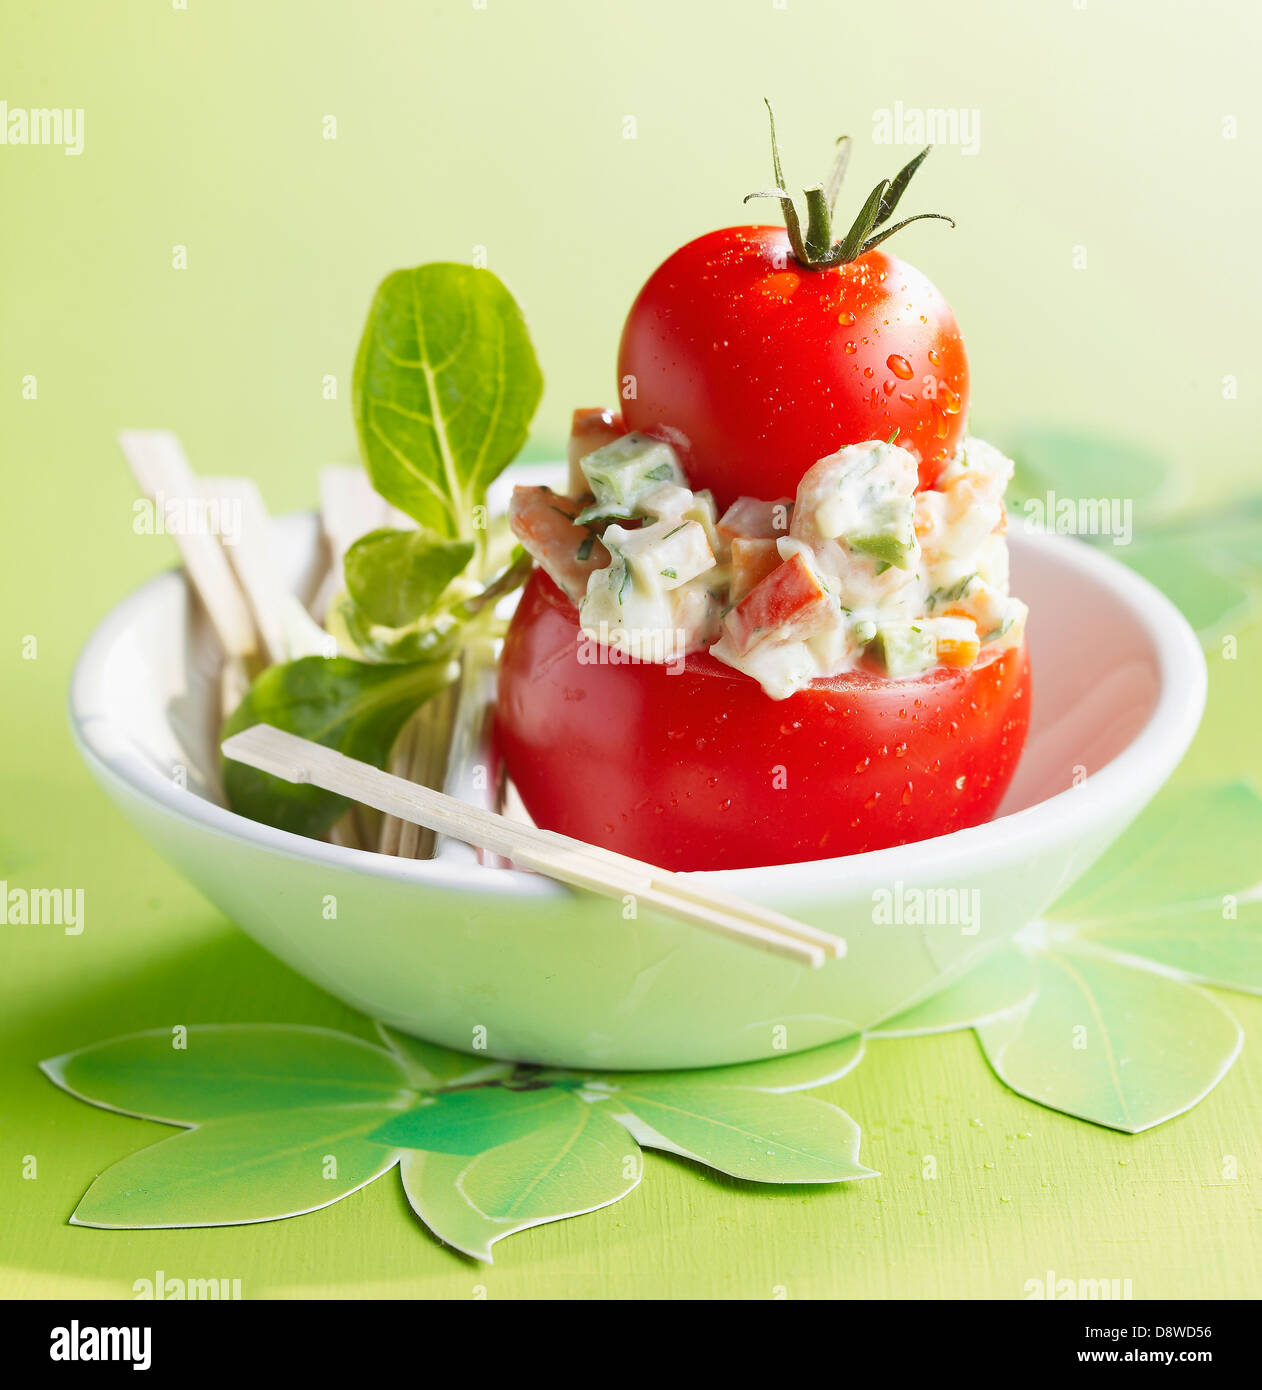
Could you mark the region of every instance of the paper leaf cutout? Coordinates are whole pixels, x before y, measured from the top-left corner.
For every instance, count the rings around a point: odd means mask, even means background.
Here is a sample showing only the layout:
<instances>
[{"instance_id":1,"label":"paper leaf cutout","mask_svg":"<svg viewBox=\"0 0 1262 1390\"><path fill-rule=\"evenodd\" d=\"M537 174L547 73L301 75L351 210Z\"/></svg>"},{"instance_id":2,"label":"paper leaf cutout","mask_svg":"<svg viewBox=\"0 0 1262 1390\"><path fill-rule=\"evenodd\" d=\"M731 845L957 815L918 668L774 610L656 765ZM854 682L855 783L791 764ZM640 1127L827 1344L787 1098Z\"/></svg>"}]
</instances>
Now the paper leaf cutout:
<instances>
[{"instance_id":1,"label":"paper leaf cutout","mask_svg":"<svg viewBox=\"0 0 1262 1390\"><path fill-rule=\"evenodd\" d=\"M1086 929L1079 935L1091 945L1160 964L1198 982L1262 995L1262 902L1253 901L1235 906L1236 918L1224 918L1222 906L1177 909L1170 914L1129 922L1112 923Z\"/></svg>"},{"instance_id":2,"label":"paper leaf cutout","mask_svg":"<svg viewBox=\"0 0 1262 1390\"><path fill-rule=\"evenodd\" d=\"M242 1224L282 1218L327 1206L364 1186L396 1163L398 1155L366 1138L391 1114L384 1106L291 1109L218 1120L158 1142L115 1163L92 1184L71 1219L74 1224L126 1229Z\"/></svg>"},{"instance_id":3,"label":"paper leaf cutout","mask_svg":"<svg viewBox=\"0 0 1262 1390\"><path fill-rule=\"evenodd\" d=\"M1003 435L1003 446L1016 462L1016 472L1009 492L1014 516L1023 516L1022 503L1031 497L1045 501L1049 492L1059 499L1097 498L1102 495L1130 499L1141 518L1155 513L1170 490L1172 471L1164 457L1127 441L1080 434L1056 428L1031 426Z\"/></svg>"},{"instance_id":4,"label":"paper leaf cutout","mask_svg":"<svg viewBox=\"0 0 1262 1390\"><path fill-rule=\"evenodd\" d=\"M1036 955L1040 991L1028 1010L981 1025L976 1034L995 1073L1009 1088L1045 1106L1124 1132L1139 1133L1190 1108L1219 1082L1238 1054L1242 1039L1238 1023L1210 994L1158 972L1127 965L1103 953L1060 949Z\"/></svg>"},{"instance_id":5,"label":"paper leaf cutout","mask_svg":"<svg viewBox=\"0 0 1262 1390\"><path fill-rule=\"evenodd\" d=\"M407 1198L421 1221L444 1242L477 1259L492 1262L492 1244L506 1236L529 1227L585 1213L618 1200L638 1184L643 1172L642 1154L624 1130L597 1109L559 1091L568 1104L554 1112L554 1123L527 1137L476 1160L456 1155L415 1151L403 1154L400 1169ZM489 1216L475 1201L484 1202L497 1213Z\"/></svg>"},{"instance_id":6,"label":"paper leaf cutout","mask_svg":"<svg viewBox=\"0 0 1262 1390\"><path fill-rule=\"evenodd\" d=\"M1157 799L1122 836L1112 849L1057 901L1047 914L1050 919L1084 926L1096 923L1114 924L1133 918L1168 913L1174 905L1216 902L1250 888L1258 871L1247 847L1262 843L1262 798L1244 781L1183 790Z\"/></svg>"},{"instance_id":7,"label":"paper leaf cutout","mask_svg":"<svg viewBox=\"0 0 1262 1390\"><path fill-rule=\"evenodd\" d=\"M544 1221L528 1220L515 1223L489 1220L474 1207L458 1189L459 1177L470 1160L463 1156L411 1150L403 1153L400 1159L400 1174L408 1201L420 1221L440 1240L472 1258L493 1263L492 1245L505 1237ZM557 1219L570 1213L562 1213L549 1219Z\"/></svg>"},{"instance_id":8,"label":"paper leaf cutout","mask_svg":"<svg viewBox=\"0 0 1262 1390\"><path fill-rule=\"evenodd\" d=\"M1238 575L1238 569L1229 556L1215 550L1211 543L1175 534L1159 537L1139 536L1128 546L1116 547L1116 556L1158 588L1174 603L1202 639L1211 638L1234 620L1245 616L1254 605L1254 592ZM1260 535L1259 546L1262 554L1262 539Z\"/></svg>"},{"instance_id":9,"label":"paper leaf cutout","mask_svg":"<svg viewBox=\"0 0 1262 1390\"><path fill-rule=\"evenodd\" d=\"M513 1064L485 1056L467 1055L401 1032L379 1022L376 1028L383 1040L400 1059L407 1071L412 1084L423 1090L437 1090L451 1085L509 1075L513 1070Z\"/></svg>"},{"instance_id":10,"label":"paper leaf cutout","mask_svg":"<svg viewBox=\"0 0 1262 1390\"><path fill-rule=\"evenodd\" d=\"M522 1138L469 1159L457 1178L456 1189L481 1216L493 1221L512 1223L520 1227L593 1210L622 1198L639 1183L644 1168L641 1152L622 1127L609 1118L601 1105L581 1101L571 1093L559 1092L567 1104L550 1113L546 1122Z\"/></svg>"},{"instance_id":11,"label":"paper leaf cutout","mask_svg":"<svg viewBox=\"0 0 1262 1390\"><path fill-rule=\"evenodd\" d=\"M420 1105L393 1116L370 1137L388 1145L470 1157L514 1141L549 1123L559 1111L567 1109L572 1099L567 1091L550 1087L528 1090L509 1090L497 1085L462 1091L438 1092Z\"/></svg>"},{"instance_id":12,"label":"paper leaf cutout","mask_svg":"<svg viewBox=\"0 0 1262 1390\"><path fill-rule=\"evenodd\" d=\"M605 1079L621 1089L645 1079L653 1084L675 1084L711 1086L739 1086L767 1092L784 1093L816 1087L838 1079L858 1065L864 1054L864 1035L856 1034L838 1042L800 1052L748 1063L668 1072L613 1074Z\"/></svg>"},{"instance_id":13,"label":"paper leaf cutout","mask_svg":"<svg viewBox=\"0 0 1262 1390\"><path fill-rule=\"evenodd\" d=\"M985 960L953 985L869 1031L868 1036L874 1038L897 1038L952 1031L971 1027L1029 1003L1037 990L1037 978L1029 956L1015 948L1002 948L992 952Z\"/></svg>"},{"instance_id":14,"label":"paper leaf cutout","mask_svg":"<svg viewBox=\"0 0 1262 1390\"><path fill-rule=\"evenodd\" d=\"M188 1028L184 1047L177 1048L171 1030L154 1030L123 1037L51 1059L40 1065L51 1080L80 1099L130 1115L169 1123L189 1125L234 1115L341 1104L387 1103L409 1084L400 1063L380 1048L341 1033L317 1028L264 1025L195 1025Z\"/></svg>"},{"instance_id":15,"label":"paper leaf cutout","mask_svg":"<svg viewBox=\"0 0 1262 1390\"><path fill-rule=\"evenodd\" d=\"M664 1075L656 1085L644 1084L615 1091L608 1103L638 1141L645 1145L688 1157L739 1178L778 1183L840 1182L877 1175L857 1162L860 1136L858 1126L839 1108L815 1098L793 1093L774 1094L743 1087L709 1087L672 1081Z\"/></svg>"}]
</instances>

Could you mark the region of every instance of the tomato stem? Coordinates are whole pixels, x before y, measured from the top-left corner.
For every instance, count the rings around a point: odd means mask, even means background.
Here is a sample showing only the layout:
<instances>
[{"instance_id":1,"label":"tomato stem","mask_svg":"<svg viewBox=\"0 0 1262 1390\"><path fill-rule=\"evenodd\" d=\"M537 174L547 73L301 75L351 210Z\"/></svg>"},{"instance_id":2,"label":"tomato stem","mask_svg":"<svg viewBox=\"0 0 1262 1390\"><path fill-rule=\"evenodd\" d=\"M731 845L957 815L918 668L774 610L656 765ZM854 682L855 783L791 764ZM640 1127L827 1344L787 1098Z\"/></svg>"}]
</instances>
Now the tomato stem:
<instances>
[{"instance_id":1,"label":"tomato stem","mask_svg":"<svg viewBox=\"0 0 1262 1390\"><path fill-rule=\"evenodd\" d=\"M804 245L804 249L808 258L817 260L827 255L831 248L831 214L824 186L817 183L804 191L808 217Z\"/></svg>"},{"instance_id":2,"label":"tomato stem","mask_svg":"<svg viewBox=\"0 0 1262 1390\"><path fill-rule=\"evenodd\" d=\"M851 149L850 137L839 137L832 167L825 182L804 189L808 223L804 235L794 198L785 187L771 103L763 98L768 111L775 187L746 195L745 202L762 197L774 197L780 202L794 258L807 270L820 270L854 261L909 224L922 219L945 220L954 228L955 221L942 213L918 213L886 227L910 181L931 150L927 145L900 170L893 180L882 180L871 192L846 235L834 243L830 224Z\"/></svg>"}]
</instances>

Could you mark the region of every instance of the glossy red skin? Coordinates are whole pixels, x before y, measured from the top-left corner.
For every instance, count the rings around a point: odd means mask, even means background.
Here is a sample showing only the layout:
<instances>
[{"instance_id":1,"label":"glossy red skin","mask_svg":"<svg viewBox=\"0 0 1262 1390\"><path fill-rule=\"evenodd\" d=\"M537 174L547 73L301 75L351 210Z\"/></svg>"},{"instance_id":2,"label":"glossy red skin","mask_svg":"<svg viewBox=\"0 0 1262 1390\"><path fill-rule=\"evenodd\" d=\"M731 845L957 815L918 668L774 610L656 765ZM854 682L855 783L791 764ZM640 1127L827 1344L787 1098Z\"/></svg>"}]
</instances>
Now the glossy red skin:
<instances>
[{"instance_id":1,"label":"glossy red skin","mask_svg":"<svg viewBox=\"0 0 1262 1390\"><path fill-rule=\"evenodd\" d=\"M506 639L499 679L497 730L508 772L537 824L675 870L735 868L840 856L928 838L983 822L994 814L1014 772L1026 735L1030 708L1028 659L1024 644L968 671L938 670L901 682L861 673L821 680L783 701L774 701L751 679L703 653L691 655L678 675L662 664L581 664L577 611L546 576L537 570L526 587Z\"/></svg>"},{"instance_id":2,"label":"glossy red skin","mask_svg":"<svg viewBox=\"0 0 1262 1390\"><path fill-rule=\"evenodd\" d=\"M793 259L783 227L730 227L702 236L679 249L655 271L634 301L624 328L618 362L621 408L628 428L658 435L675 445L692 488L713 490L721 510L741 495L769 498L794 495L801 477L815 461L848 444L889 437L897 427L899 444L917 452L921 486L930 487L962 437L968 404L968 368L961 335L948 302L919 270L878 249L848 265L807 272ZM904 359L911 376L900 376L888 365L891 357ZM628 378L634 379L635 397L627 399Z\"/></svg>"}]
</instances>

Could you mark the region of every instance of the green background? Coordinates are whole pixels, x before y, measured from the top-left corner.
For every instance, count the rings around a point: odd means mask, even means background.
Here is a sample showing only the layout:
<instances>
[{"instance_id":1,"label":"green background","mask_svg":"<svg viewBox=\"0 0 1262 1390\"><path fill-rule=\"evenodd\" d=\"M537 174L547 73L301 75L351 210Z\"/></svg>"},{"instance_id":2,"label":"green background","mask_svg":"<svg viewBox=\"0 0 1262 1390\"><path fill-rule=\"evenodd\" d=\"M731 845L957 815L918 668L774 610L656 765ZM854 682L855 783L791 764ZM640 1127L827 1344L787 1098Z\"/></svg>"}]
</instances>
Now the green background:
<instances>
[{"instance_id":1,"label":"green background","mask_svg":"<svg viewBox=\"0 0 1262 1390\"><path fill-rule=\"evenodd\" d=\"M0 1293L125 1295L152 1275L242 1278L246 1295L645 1296L1020 1296L1029 1277L1132 1278L1136 1296L1258 1294L1262 1001L1230 997L1251 1039L1226 1081L1194 1112L1137 1139L1095 1129L1019 1100L992 1079L971 1036L873 1044L857 1072L817 1093L846 1107L865 1128L863 1159L885 1176L846 1190L759 1190L650 1153L642 1187L611 1209L510 1238L489 1270L444 1251L415 1223L392 1177L327 1210L266 1228L124 1233L70 1229L63 1222L96 1172L164 1129L77 1105L34 1070L37 1059L143 1027L248 1020L366 1026L249 943L149 851L104 802L71 750L62 710L73 657L98 618L128 589L172 562L167 541L132 533L132 487L113 440L123 425L177 429L197 470L254 475L275 511L312 503L318 465L352 457L348 368L372 288L394 266L485 254L525 307L548 382L532 450L555 453L572 406L610 400L619 322L639 283L677 243L742 216L741 195L770 181L761 95L774 99L793 186L818 178L835 134L853 133L852 201L913 151L872 145L872 112L895 104L979 109L980 152L938 149L915 181L908 206L952 212L960 229L925 222L900 235L900 249L947 291L970 347L976 423L1000 443L1016 424L1048 421L1123 436L1171 456L1190 502L1228 499L1257 489L1262 362L1256 229L1262 103L1255 74L1262 13L1246 5L1047 0L1019 5L903 2L894 9L794 0L385 3L211 0L3 4L0 97L12 107L83 107L85 152L0 146L0 452L0 678L4 686L0 875L14 885L82 886L88 924L81 937L38 927L0 927ZM1253 720L1262 662L1253 622L1232 661L1210 653L1210 709L1180 780L1262 772Z\"/></svg>"}]
</instances>

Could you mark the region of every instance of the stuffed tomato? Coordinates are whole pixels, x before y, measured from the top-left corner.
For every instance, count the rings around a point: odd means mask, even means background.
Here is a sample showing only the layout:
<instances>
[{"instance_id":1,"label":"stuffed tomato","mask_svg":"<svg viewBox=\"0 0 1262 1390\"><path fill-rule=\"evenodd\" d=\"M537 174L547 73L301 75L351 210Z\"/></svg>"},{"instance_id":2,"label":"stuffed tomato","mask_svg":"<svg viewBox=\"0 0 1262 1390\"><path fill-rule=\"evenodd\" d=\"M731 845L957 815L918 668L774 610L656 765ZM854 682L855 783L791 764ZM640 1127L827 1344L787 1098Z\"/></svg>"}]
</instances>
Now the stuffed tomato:
<instances>
[{"instance_id":1,"label":"stuffed tomato","mask_svg":"<svg viewBox=\"0 0 1262 1390\"><path fill-rule=\"evenodd\" d=\"M507 632L499 685L498 731L507 770L537 824L674 869L712 869L795 862L884 848L976 825L995 813L1022 751L1031 708L1024 603L1010 592L1004 499L1013 462L967 430L968 369L951 307L926 277L874 248L913 217L885 227L923 152L892 181L877 186L847 236L833 243L822 186L809 190L806 234L775 169L787 229L731 228L686 245L654 273L629 315L618 364L622 409L575 412L567 492L519 486L509 508L513 532L538 565Z\"/></svg>"},{"instance_id":2,"label":"stuffed tomato","mask_svg":"<svg viewBox=\"0 0 1262 1390\"><path fill-rule=\"evenodd\" d=\"M782 701L771 700L756 682L704 652L690 652L682 662L604 661L581 636L577 609L545 574L537 572L527 586L504 646L498 718L501 751L522 799L538 824L671 869L718 869L800 861L877 849L976 825L993 815L1014 771L1024 741L1029 713L1029 670L1024 643L966 669L939 667L897 682L867 670L820 678Z\"/></svg>"}]
</instances>

